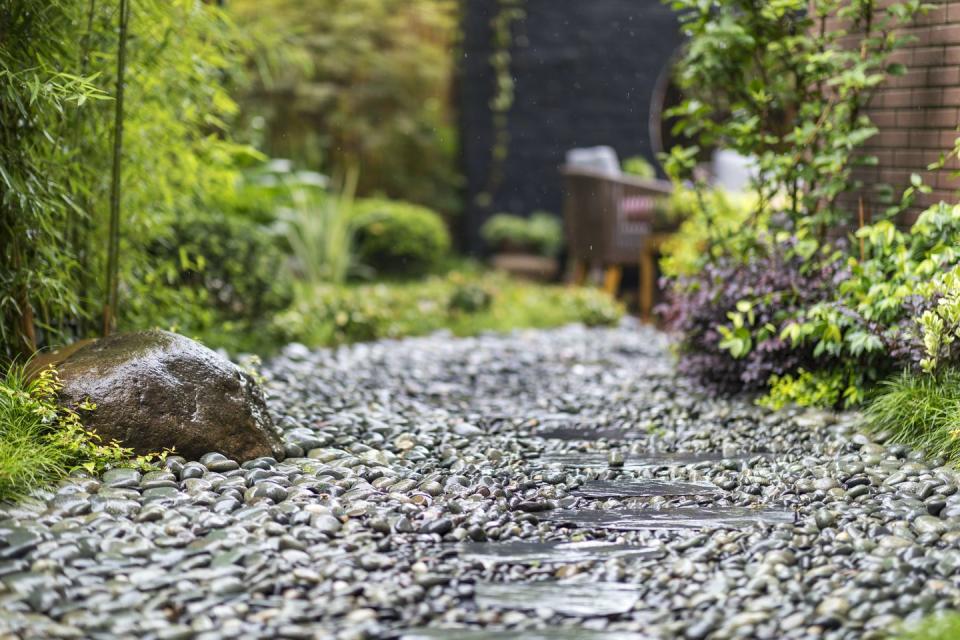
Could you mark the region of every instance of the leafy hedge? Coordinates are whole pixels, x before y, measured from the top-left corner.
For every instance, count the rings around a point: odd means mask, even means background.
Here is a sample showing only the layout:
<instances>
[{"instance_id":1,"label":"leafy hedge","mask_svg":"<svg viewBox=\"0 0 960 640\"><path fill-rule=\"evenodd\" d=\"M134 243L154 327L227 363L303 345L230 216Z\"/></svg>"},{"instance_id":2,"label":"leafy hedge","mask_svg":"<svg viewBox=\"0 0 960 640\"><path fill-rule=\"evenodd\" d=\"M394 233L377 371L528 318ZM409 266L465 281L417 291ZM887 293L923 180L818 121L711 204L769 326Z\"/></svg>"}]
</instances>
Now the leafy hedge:
<instances>
[{"instance_id":1,"label":"leafy hedge","mask_svg":"<svg viewBox=\"0 0 960 640\"><path fill-rule=\"evenodd\" d=\"M424 275L436 269L449 253L451 242L449 233L441 216L435 212L425 207L405 202L377 198L357 200L353 207L355 230L356 256L361 265L373 268L379 276L391 277Z\"/></svg>"}]
</instances>

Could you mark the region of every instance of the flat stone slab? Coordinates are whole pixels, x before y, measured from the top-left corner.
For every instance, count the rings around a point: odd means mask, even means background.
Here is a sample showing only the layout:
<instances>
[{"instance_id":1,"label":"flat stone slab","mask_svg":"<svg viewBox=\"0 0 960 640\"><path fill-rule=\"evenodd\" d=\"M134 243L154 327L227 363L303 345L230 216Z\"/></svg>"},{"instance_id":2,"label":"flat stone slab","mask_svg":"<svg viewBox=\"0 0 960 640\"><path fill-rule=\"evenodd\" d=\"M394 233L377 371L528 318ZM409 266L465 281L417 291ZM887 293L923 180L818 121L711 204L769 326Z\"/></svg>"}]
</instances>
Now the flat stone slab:
<instances>
[{"instance_id":1,"label":"flat stone slab","mask_svg":"<svg viewBox=\"0 0 960 640\"><path fill-rule=\"evenodd\" d=\"M686 496L709 495L723 493L720 488L710 482L693 482L652 479L633 479L629 480L588 481L571 493L590 498L647 497L666 496Z\"/></svg>"},{"instance_id":2,"label":"flat stone slab","mask_svg":"<svg viewBox=\"0 0 960 640\"><path fill-rule=\"evenodd\" d=\"M613 441L631 441L645 439L649 435L641 431L633 431L613 429L598 429L567 427L543 428L534 431L529 435L541 438L568 441L593 441L603 439Z\"/></svg>"},{"instance_id":3,"label":"flat stone slab","mask_svg":"<svg viewBox=\"0 0 960 640\"><path fill-rule=\"evenodd\" d=\"M565 453L549 453L530 461L544 465L560 465L566 468L576 469L591 468L612 468L634 470L650 467L685 465L707 462L718 462L724 460L741 461L759 457L770 458L773 454L761 452L747 452L731 456L720 453L707 452L703 453L660 453L638 454L624 454L624 464L611 467L608 460L607 452L569 452Z\"/></svg>"},{"instance_id":4,"label":"flat stone slab","mask_svg":"<svg viewBox=\"0 0 960 640\"><path fill-rule=\"evenodd\" d=\"M424 628L401 631L396 640L650 640L650 636L635 633L604 630L598 631L573 628L567 629L520 630L496 631L481 629L450 628Z\"/></svg>"},{"instance_id":5,"label":"flat stone slab","mask_svg":"<svg viewBox=\"0 0 960 640\"><path fill-rule=\"evenodd\" d=\"M549 609L561 615L582 617L618 615L630 611L639 600L640 593L635 585L616 583L571 583L544 581L521 583L481 583L476 585L474 596L477 606L502 609L526 610Z\"/></svg>"},{"instance_id":6,"label":"flat stone slab","mask_svg":"<svg viewBox=\"0 0 960 640\"><path fill-rule=\"evenodd\" d=\"M466 544L461 547L461 559L490 563L535 564L561 564L591 561L600 561L612 558L632 558L659 557L664 553L657 549L600 541L589 541L569 542L552 541L548 542L532 542L474 543Z\"/></svg>"},{"instance_id":7,"label":"flat stone slab","mask_svg":"<svg viewBox=\"0 0 960 640\"><path fill-rule=\"evenodd\" d=\"M678 507L669 509L558 510L545 512L538 516L541 520L573 525L579 528L594 528L625 531L632 530L671 529L740 529L756 525L792 524L795 520L795 512L785 509L758 509L742 507Z\"/></svg>"}]
</instances>

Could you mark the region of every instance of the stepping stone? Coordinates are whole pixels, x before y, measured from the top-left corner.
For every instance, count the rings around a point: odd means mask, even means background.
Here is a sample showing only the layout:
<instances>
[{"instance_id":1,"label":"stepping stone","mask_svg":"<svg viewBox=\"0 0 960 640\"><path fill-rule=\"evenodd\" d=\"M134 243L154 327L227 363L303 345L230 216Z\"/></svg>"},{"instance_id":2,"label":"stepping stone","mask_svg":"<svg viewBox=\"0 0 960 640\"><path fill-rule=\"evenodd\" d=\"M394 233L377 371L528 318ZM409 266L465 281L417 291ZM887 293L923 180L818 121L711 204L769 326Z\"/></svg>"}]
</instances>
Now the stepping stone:
<instances>
[{"instance_id":1,"label":"stepping stone","mask_svg":"<svg viewBox=\"0 0 960 640\"><path fill-rule=\"evenodd\" d=\"M619 469L634 470L649 467L684 465L725 460L741 461L759 457L770 458L773 454L768 453L748 452L732 456L726 456L721 453L661 453L639 454L624 454L624 464L614 467ZM566 468L576 469L589 468L609 468L608 452L568 452L566 453L548 453L531 461L543 465L553 465L558 464Z\"/></svg>"},{"instance_id":2,"label":"stepping stone","mask_svg":"<svg viewBox=\"0 0 960 640\"><path fill-rule=\"evenodd\" d=\"M481 583L476 585L474 596L477 606L502 609L523 610L549 609L561 615L582 617L609 616L629 612L639 600L640 592L636 585L617 583L569 583L549 581L522 583Z\"/></svg>"},{"instance_id":3,"label":"stepping stone","mask_svg":"<svg viewBox=\"0 0 960 640\"><path fill-rule=\"evenodd\" d=\"M401 631L396 640L651 640L650 636L627 632L610 631L606 630L598 631L575 628L567 629L519 630L501 631L494 631L483 629L445 628L423 628Z\"/></svg>"},{"instance_id":4,"label":"stepping stone","mask_svg":"<svg viewBox=\"0 0 960 640\"><path fill-rule=\"evenodd\" d=\"M638 431L631 431L611 429L600 429L565 427L537 430L529 434L534 437L567 441L592 441L603 439L614 441L629 441L642 439L648 437L648 434Z\"/></svg>"},{"instance_id":5,"label":"stepping stone","mask_svg":"<svg viewBox=\"0 0 960 640\"><path fill-rule=\"evenodd\" d=\"M634 558L659 557L663 555L662 551L657 549L600 541L590 541L570 542L552 541L545 542L470 543L462 546L461 557L465 560L492 563L535 564L574 563L590 561L600 561L612 558Z\"/></svg>"},{"instance_id":6,"label":"stepping stone","mask_svg":"<svg viewBox=\"0 0 960 640\"><path fill-rule=\"evenodd\" d=\"M708 482L695 482L673 481L654 479L636 479L630 480L588 481L572 492L576 495L592 498L644 497L665 496L692 496L716 494L723 492L715 485Z\"/></svg>"},{"instance_id":7,"label":"stepping stone","mask_svg":"<svg viewBox=\"0 0 960 640\"><path fill-rule=\"evenodd\" d=\"M581 528L594 528L625 531L659 529L740 529L755 525L791 524L795 522L795 511L784 509L758 509L742 507L680 507L668 509L560 510L545 512L539 516L541 520L571 525Z\"/></svg>"}]
</instances>

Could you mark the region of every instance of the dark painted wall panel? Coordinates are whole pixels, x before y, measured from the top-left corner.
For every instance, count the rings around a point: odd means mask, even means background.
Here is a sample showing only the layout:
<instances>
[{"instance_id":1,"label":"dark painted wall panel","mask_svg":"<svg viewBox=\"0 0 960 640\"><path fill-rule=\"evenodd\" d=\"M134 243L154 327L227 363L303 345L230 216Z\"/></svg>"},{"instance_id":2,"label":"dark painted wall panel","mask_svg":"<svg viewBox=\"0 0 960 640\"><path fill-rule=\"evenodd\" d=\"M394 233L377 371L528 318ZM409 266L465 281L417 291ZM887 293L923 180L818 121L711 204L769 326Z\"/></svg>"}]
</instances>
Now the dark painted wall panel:
<instances>
[{"instance_id":1,"label":"dark painted wall panel","mask_svg":"<svg viewBox=\"0 0 960 640\"><path fill-rule=\"evenodd\" d=\"M514 24L512 71L515 82L515 98L509 117L510 146L503 177L489 208L478 207L473 199L487 186L494 133L489 105L493 92L494 73L489 63L491 36L490 21L496 10L497 0L465 0L463 59L460 66L459 90L463 169L466 176L467 205L461 227L461 239L468 250L480 251L478 228L492 212L503 211L525 214L540 208L560 214L563 190L557 169L567 149L581 146L612 145L622 159L639 154L654 162L649 123L651 101L662 73L681 42L672 10L655 0L525 0L526 19Z\"/></svg>"}]
</instances>

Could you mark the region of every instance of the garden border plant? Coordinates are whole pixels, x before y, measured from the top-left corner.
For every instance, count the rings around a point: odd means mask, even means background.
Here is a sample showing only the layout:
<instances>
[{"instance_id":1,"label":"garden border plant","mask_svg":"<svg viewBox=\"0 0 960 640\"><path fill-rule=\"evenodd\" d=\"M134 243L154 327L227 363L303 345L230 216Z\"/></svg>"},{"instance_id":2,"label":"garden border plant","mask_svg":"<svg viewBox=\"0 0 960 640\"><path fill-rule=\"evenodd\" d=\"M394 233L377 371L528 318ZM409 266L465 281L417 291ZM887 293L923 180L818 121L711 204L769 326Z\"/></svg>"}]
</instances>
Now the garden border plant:
<instances>
[{"instance_id":1,"label":"garden border plant","mask_svg":"<svg viewBox=\"0 0 960 640\"><path fill-rule=\"evenodd\" d=\"M876 224L858 230L859 240L872 251L860 256L834 230L851 227L855 217L842 196L863 187L852 177L855 166L877 162L859 149L876 131L865 109L878 85L906 70L889 57L910 39L899 31L926 7L915 1L881 5L871 0L759 3L741 0L701 3L694 0L671 1L690 39L679 66L678 81L688 98L669 114L677 119L676 129L707 148L722 146L756 159L750 188L755 197L754 208L741 224L730 224L729 217L706 200L705 183L694 173L701 147L674 148L664 162L674 179L693 179L706 232L694 239L688 226L680 234L701 243L701 258L694 265L679 263L687 273L674 280L666 317L680 333L681 369L725 391L761 391L773 385L766 401L776 407L788 402L847 406L861 402L870 386L897 369L901 361L894 346L909 338L904 325L915 301L901 295L892 305L879 296L880 278L900 277L893 289L900 292L917 280L904 260L907 249L887 253L884 243L895 229L888 220L909 205L923 186L916 179L898 202L891 202ZM909 238L916 262L935 258L923 254L918 232Z\"/></svg>"}]
</instances>

